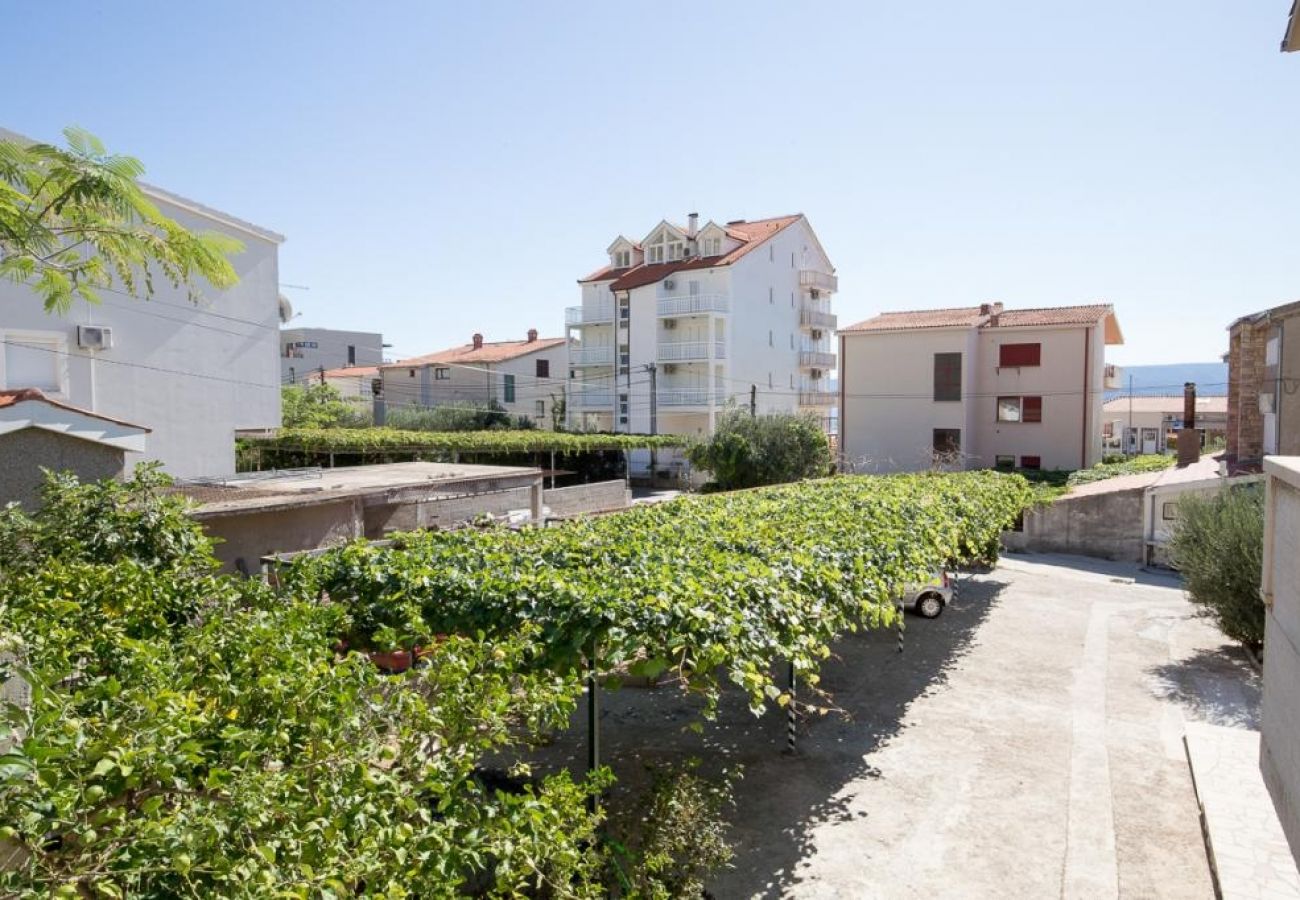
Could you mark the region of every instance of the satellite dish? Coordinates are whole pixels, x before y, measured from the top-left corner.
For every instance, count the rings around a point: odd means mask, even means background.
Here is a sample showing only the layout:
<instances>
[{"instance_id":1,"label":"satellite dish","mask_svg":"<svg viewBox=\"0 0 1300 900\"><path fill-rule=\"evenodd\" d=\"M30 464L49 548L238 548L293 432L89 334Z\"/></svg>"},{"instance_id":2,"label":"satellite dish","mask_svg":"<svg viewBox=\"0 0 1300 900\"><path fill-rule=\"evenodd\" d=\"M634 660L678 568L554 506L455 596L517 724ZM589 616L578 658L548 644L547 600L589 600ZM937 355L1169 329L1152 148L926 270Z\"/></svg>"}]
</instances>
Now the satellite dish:
<instances>
[{"instance_id":1,"label":"satellite dish","mask_svg":"<svg viewBox=\"0 0 1300 900\"><path fill-rule=\"evenodd\" d=\"M279 294L278 301L279 317L282 324L286 324L294 317L294 313L292 305L288 298L281 294Z\"/></svg>"}]
</instances>

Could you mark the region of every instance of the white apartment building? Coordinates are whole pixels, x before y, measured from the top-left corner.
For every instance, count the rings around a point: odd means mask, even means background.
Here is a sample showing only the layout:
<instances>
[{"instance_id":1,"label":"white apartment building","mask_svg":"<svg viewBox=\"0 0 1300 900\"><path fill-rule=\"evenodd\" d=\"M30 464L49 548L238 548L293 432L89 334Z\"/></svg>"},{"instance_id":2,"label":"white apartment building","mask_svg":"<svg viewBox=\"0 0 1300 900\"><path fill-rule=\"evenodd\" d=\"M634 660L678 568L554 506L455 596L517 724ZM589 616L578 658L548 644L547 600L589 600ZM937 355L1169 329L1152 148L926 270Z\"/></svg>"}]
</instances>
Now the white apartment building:
<instances>
[{"instance_id":1,"label":"white apartment building","mask_svg":"<svg viewBox=\"0 0 1300 900\"><path fill-rule=\"evenodd\" d=\"M467 405L484 406L495 400L510 414L532 418L540 427L549 428L553 424L554 404L564 397L568 364L566 340L562 338L539 338L537 329L530 329L525 340L488 342L476 332L469 343L379 367L383 400L388 410L409 407L431 408L442 405Z\"/></svg>"},{"instance_id":2,"label":"white apartment building","mask_svg":"<svg viewBox=\"0 0 1300 900\"><path fill-rule=\"evenodd\" d=\"M148 300L115 290L102 290L100 304L76 300L65 315L46 313L40 297L24 285L0 280L0 390L35 389L54 402L76 407L90 415L120 420L149 430L143 452L127 452L127 468L144 459L160 460L168 473L180 477L230 475L235 471L235 431L274 428L280 424L278 247L283 236L157 188L144 187L145 194L168 216L190 229L219 232L241 240L245 249L231 258L239 283L222 291L201 283L202 302L191 303L184 288L176 289L164 278L154 279L155 294Z\"/></svg>"},{"instance_id":3,"label":"white apartment building","mask_svg":"<svg viewBox=\"0 0 1300 900\"><path fill-rule=\"evenodd\" d=\"M282 383L293 384L318 380L322 371L344 368L377 366L383 363L383 334L320 328L283 328L280 333L281 355L280 365Z\"/></svg>"},{"instance_id":4,"label":"white apartment building","mask_svg":"<svg viewBox=\"0 0 1300 900\"><path fill-rule=\"evenodd\" d=\"M977 307L884 313L840 331L840 434L842 462L849 470L887 472L925 470L939 462L969 468L1079 469L1096 464L1102 458L1102 407L1106 382L1105 346L1123 343L1113 307L1104 304L1006 311L1000 302Z\"/></svg>"},{"instance_id":5,"label":"white apartment building","mask_svg":"<svg viewBox=\"0 0 1300 900\"><path fill-rule=\"evenodd\" d=\"M837 399L828 386L836 363L831 295L837 290L835 271L806 217L801 214L753 221L708 222L701 228L693 212L684 227L663 220L638 242L620 235L608 248L608 265L579 280L582 303L566 310L571 380L568 402L569 427L582 430L703 434L712 432L718 413L731 403L748 407L752 400L759 412L809 410L828 420Z\"/></svg>"}]
</instances>

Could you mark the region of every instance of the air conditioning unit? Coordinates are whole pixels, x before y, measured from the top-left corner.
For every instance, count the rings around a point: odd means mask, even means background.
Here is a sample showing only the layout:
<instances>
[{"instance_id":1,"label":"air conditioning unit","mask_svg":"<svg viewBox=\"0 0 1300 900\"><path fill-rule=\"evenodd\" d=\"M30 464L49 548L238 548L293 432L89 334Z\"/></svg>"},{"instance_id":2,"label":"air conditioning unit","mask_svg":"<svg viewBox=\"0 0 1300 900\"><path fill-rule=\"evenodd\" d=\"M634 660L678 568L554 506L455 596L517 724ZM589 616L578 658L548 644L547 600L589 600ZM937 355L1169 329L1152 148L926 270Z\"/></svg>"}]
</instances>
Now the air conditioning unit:
<instances>
[{"instance_id":1,"label":"air conditioning unit","mask_svg":"<svg viewBox=\"0 0 1300 900\"><path fill-rule=\"evenodd\" d=\"M675 290L677 286L676 280L672 279L667 279L663 282L665 291L671 292Z\"/></svg>"},{"instance_id":2,"label":"air conditioning unit","mask_svg":"<svg viewBox=\"0 0 1300 900\"><path fill-rule=\"evenodd\" d=\"M810 370L810 377L815 380L822 378L822 370L814 368Z\"/></svg>"},{"instance_id":3,"label":"air conditioning unit","mask_svg":"<svg viewBox=\"0 0 1300 900\"><path fill-rule=\"evenodd\" d=\"M822 331L819 329L813 329L811 332L811 336L814 341L820 340L822 337Z\"/></svg>"},{"instance_id":4,"label":"air conditioning unit","mask_svg":"<svg viewBox=\"0 0 1300 900\"><path fill-rule=\"evenodd\" d=\"M673 374L677 372L677 365L669 363L664 365L663 370L665 374Z\"/></svg>"},{"instance_id":5,"label":"air conditioning unit","mask_svg":"<svg viewBox=\"0 0 1300 900\"><path fill-rule=\"evenodd\" d=\"M103 326L79 325L77 331L78 347L85 349L100 350L112 348L112 328Z\"/></svg>"},{"instance_id":6,"label":"air conditioning unit","mask_svg":"<svg viewBox=\"0 0 1300 900\"><path fill-rule=\"evenodd\" d=\"M674 319L665 319L663 324L666 330L672 330L676 329L677 325L677 321Z\"/></svg>"}]
</instances>

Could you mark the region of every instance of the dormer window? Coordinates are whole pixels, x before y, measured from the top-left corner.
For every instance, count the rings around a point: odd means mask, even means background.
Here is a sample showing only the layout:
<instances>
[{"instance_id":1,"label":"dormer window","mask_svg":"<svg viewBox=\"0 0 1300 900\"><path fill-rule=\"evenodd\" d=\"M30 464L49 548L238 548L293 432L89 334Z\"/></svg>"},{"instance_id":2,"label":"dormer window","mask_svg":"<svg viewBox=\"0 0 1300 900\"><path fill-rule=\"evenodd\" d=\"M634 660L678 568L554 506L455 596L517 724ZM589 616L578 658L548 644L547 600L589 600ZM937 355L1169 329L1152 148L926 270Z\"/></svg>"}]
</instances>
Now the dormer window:
<instances>
[{"instance_id":1,"label":"dormer window","mask_svg":"<svg viewBox=\"0 0 1300 900\"><path fill-rule=\"evenodd\" d=\"M618 268L626 268L631 266L631 250L618 250L613 255L613 265Z\"/></svg>"},{"instance_id":2,"label":"dormer window","mask_svg":"<svg viewBox=\"0 0 1300 900\"><path fill-rule=\"evenodd\" d=\"M668 244L668 258L673 261L682 259L684 255L684 250L685 246L683 242L679 241L673 241Z\"/></svg>"},{"instance_id":3,"label":"dormer window","mask_svg":"<svg viewBox=\"0 0 1300 900\"><path fill-rule=\"evenodd\" d=\"M647 250L647 261L651 264L656 264L664 262L664 244L653 244Z\"/></svg>"},{"instance_id":4,"label":"dormer window","mask_svg":"<svg viewBox=\"0 0 1300 900\"><path fill-rule=\"evenodd\" d=\"M716 256L721 254L721 238L717 237L711 237L705 239L701 242L702 246L702 254L705 256Z\"/></svg>"}]
</instances>

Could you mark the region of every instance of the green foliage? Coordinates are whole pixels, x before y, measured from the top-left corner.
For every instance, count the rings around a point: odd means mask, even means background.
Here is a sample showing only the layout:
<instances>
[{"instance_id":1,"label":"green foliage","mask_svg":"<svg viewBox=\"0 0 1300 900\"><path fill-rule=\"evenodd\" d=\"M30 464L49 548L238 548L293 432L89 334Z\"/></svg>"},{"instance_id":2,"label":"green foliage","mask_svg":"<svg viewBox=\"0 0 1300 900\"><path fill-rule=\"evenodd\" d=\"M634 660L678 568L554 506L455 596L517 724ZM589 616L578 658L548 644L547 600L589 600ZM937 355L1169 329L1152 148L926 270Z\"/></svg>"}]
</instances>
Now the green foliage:
<instances>
[{"instance_id":1,"label":"green foliage","mask_svg":"<svg viewBox=\"0 0 1300 900\"><path fill-rule=\"evenodd\" d=\"M467 404L449 404L430 408L418 407L398 407L388 410L386 417L386 427L399 430L445 432L489 431L510 430L533 430L538 426L530 417L510 415L495 399L486 406Z\"/></svg>"},{"instance_id":2,"label":"green foliage","mask_svg":"<svg viewBox=\"0 0 1300 900\"><path fill-rule=\"evenodd\" d=\"M345 400L335 386L325 383L306 383L299 385L287 385L282 388L282 409L281 420L284 428L307 428L314 429L363 427L369 424L370 416L368 405L362 402Z\"/></svg>"},{"instance_id":3,"label":"green foliage","mask_svg":"<svg viewBox=\"0 0 1300 900\"><path fill-rule=\"evenodd\" d=\"M143 192L138 181L144 167L132 157L109 155L100 140L82 130L68 127L64 132L69 148L0 141L0 276L32 287L42 298L47 310L65 313L76 298L98 303L99 291L119 282L127 292L153 294L155 269L175 287L186 285L191 301L200 298L195 284L200 277L216 288L231 287L238 279L227 257L242 250L240 242L216 232L194 233L162 214Z\"/></svg>"},{"instance_id":4,"label":"green foliage","mask_svg":"<svg viewBox=\"0 0 1300 900\"><path fill-rule=\"evenodd\" d=\"M697 762L693 760L684 765L669 767L654 772L652 787L634 812L635 822L612 822L632 836L628 846L618 848L626 866L617 870L617 886L625 895L648 900L667 900L702 897L707 876L730 864L734 854L726 835L725 813L733 804L731 776L713 782L699 775Z\"/></svg>"},{"instance_id":5,"label":"green foliage","mask_svg":"<svg viewBox=\"0 0 1300 900\"><path fill-rule=\"evenodd\" d=\"M1148 473L1161 471L1173 465L1175 461L1173 457L1161 454L1150 454L1128 457L1106 456L1103 462L1083 470L1015 470L1029 481L1034 493L1034 505L1046 505L1067 494L1074 487L1127 475Z\"/></svg>"},{"instance_id":6,"label":"green foliage","mask_svg":"<svg viewBox=\"0 0 1300 900\"><path fill-rule=\"evenodd\" d=\"M944 562L995 558L998 537L1030 499L1026 481L1015 476L983 472L936 475L840 477L743 492L690 497L545 529L462 530L405 535L390 548L357 543L294 564L286 579L298 595L327 596L363 610L395 603L404 609L391 620L370 612L367 621L419 630L422 636L449 633L511 634L528 623L538 627L539 662L560 672L576 671L585 649L594 644L604 665L668 668L712 702L723 674L747 692L756 714L782 693L770 674L775 660L792 660L800 673L811 676L830 652L830 642L843 631L892 623L897 612L892 599Z\"/></svg>"},{"instance_id":7,"label":"green foliage","mask_svg":"<svg viewBox=\"0 0 1300 900\"><path fill-rule=\"evenodd\" d=\"M1263 551L1263 491L1258 484L1223 489L1209 497L1189 493L1179 500L1171 545L1172 560L1182 575L1190 598L1228 636L1254 648L1262 647L1264 634L1264 607L1259 594Z\"/></svg>"},{"instance_id":8,"label":"green foliage","mask_svg":"<svg viewBox=\"0 0 1300 900\"><path fill-rule=\"evenodd\" d=\"M333 648L350 612L338 605L276 592L259 581L213 575L206 543L193 543L172 516L176 504L146 476L120 489L53 480L46 496L57 511L0 521L0 544L25 547L24 564L6 568L0 600L0 645L17 657L16 672L32 686L30 708L0 708L0 769L0 836L30 855L16 869L0 872L0 895L20 897L225 896L456 896L470 886L497 897L532 892L559 897L600 897L606 866L586 799L604 780L579 785L563 774L539 780L513 795L488 790L473 776L484 757L567 723L581 689L575 678L537 666L537 636L528 625L505 637L447 636L427 648L425 664L399 677L384 677L362 654L339 655ZM94 536L98 514L112 517L128 537L118 546ZM60 523L93 536L59 534Z\"/></svg>"},{"instance_id":9,"label":"green foliage","mask_svg":"<svg viewBox=\"0 0 1300 900\"><path fill-rule=\"evenodd\" d=\"M785 414L775 414L753 417L743 410L732 409L721 417L712 436L689 447L688 458L693 466L712 473L714 481L720 489L728 490L782 483L823 476L830 472L831 456L827 438L816 417Z\"/></svg>"}]
</instances>

